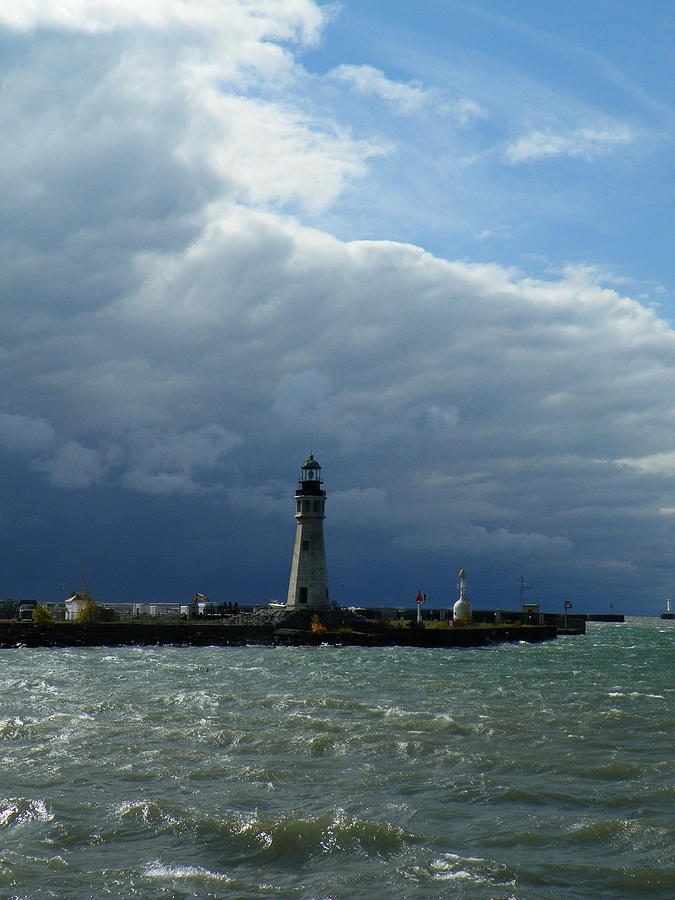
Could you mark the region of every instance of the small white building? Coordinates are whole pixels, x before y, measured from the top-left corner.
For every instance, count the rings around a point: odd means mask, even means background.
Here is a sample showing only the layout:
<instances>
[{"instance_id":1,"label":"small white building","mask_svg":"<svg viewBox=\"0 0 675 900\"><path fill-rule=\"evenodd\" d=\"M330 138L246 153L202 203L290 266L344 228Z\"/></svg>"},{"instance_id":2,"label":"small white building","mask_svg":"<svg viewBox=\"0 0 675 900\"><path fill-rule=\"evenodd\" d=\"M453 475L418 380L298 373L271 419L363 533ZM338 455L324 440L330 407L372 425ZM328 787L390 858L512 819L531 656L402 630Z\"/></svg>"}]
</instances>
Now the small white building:
<instances>
[{"instance_id":1,"label":"small white building","mask_svg":"<svg viewBox=\"0 0 675 900\"><path fill-rule=\"evenodd\" d=\"M65 621L75 621L79 616L84 607L91 599L88 595L80 592L75 592L65 600Z\"/></svg>"}]
</instances>

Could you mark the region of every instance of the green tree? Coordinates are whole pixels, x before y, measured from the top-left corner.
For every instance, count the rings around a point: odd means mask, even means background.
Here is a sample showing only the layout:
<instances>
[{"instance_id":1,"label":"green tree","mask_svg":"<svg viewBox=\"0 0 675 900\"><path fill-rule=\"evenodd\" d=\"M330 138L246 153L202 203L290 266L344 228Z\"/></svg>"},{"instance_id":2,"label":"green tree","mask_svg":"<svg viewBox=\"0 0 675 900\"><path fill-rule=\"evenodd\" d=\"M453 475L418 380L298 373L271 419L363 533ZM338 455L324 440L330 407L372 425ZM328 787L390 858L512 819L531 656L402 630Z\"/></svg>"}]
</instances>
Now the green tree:
<instances>
[{"instance_id":1,"label":"green tree","mask_svg":"<svg viewBox=\"0 0 675 900\"><path fill-rule=\"evenodd\" d=\"M32 620L35 625L48 626L54 623L53 616L50 610L42 604L38 604L32 613Z\"/></svg>"},{"instance_id":2,"label":"green tree","mask_svg":"<svg viewBox=\"0 0 675 900\"><path fill-rule=\"evenodd\" d=\"M88 597L81 608L76 620L78 623L91 623L101 621L102 611L101 605L92 598Z\"/></svg>"},{"instance_id":3,"label":"green tree","mask_svg":"<svg viewBox=\"0 0 675 900\"><path fill-rule=\"evenodd\" d=\"M15 605L14 601L10 598L5 598L0 601L0 619L10 619L14 618L15 612Z\"/></svg>"}]
</instances>

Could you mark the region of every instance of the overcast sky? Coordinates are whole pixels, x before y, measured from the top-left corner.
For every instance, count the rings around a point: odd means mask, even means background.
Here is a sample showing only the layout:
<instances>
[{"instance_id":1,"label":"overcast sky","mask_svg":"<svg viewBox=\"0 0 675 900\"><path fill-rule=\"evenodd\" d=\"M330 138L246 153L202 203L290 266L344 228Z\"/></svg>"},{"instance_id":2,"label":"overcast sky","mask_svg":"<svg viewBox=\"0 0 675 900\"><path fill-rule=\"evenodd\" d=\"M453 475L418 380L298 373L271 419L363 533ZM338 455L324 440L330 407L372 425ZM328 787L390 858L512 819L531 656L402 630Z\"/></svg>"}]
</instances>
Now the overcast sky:
<instances>
[{"instance_id":1,"label":"overcast sky","mask_svg":"<svg viewBox=\"0 0 675 900\"><path fill-rule=\"evenodd\" d=\"M54 600L79 587L82 570L99 600L188 600L196 590L219 602L261 603L285 597L295 528L293 496L300 464L311 451L324 467L329 580L334 599L343 604L411 604L419 587L437 607L455 602L458 568L467 568L473 606L517 608L520 575L532 585L527 598L555 611L568 599L581 611L658 614L675 591L675 297L673 293L673 12L667 0L522 1L258 0L5 0L0 5L0 189L0 461L0 597Z\"/></svg>"}]
</instances>

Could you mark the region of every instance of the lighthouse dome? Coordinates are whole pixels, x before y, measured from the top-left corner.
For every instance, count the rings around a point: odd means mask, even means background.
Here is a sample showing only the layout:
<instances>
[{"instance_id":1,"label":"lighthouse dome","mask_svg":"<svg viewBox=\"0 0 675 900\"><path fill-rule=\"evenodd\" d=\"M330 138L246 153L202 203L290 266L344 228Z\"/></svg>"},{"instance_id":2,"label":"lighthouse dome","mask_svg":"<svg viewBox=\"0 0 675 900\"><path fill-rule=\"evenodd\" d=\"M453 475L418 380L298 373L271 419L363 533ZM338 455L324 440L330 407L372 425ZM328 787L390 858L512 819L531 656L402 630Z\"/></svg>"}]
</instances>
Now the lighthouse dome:
<instances>
[{"instance_id":1,"label":"lighthouse dome","mask_svg":"<svg viewBox=\"0 0 675 900\"><path fill-rule=\"evenodd\" d=\"M321 471L321 466L318 461L314 458L313 454L309 454L311 455L305 460L300 469L299 482L307 488L311 486L311 493L315 492L319 487L322 482Z\"/></svg>"}]
</instances>

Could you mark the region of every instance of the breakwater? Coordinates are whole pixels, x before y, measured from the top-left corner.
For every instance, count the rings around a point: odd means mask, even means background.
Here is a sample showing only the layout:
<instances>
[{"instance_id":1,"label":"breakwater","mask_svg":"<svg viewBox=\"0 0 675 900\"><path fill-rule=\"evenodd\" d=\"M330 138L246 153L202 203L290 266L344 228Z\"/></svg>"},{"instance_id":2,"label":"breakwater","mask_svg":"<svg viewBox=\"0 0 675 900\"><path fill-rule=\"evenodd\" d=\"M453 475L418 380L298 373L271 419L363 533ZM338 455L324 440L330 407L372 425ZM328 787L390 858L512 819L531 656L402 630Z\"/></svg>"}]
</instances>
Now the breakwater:
<instances>
[{"instance_id":1,"label":"breakwater","mask_svg":"<svg viewBox=\"0 0 675 900\"><path fill-rule=\"evenodd\" d=\"M42 625L26 622L0 622L0 648L33 647L124 646L182 645L197 646L240 646L245 645L292 646L329 644L351 646L467 647L514 641L537 642L556 638L557 630L551 625L438 628L403 628L371 627L367 630L343 626L338 629L317 633L308 628L277 625L273 623L247 624L226 624L215 622L186 621L181 622L129 623L57 623Z\"/></svg>"}]
</instances>

